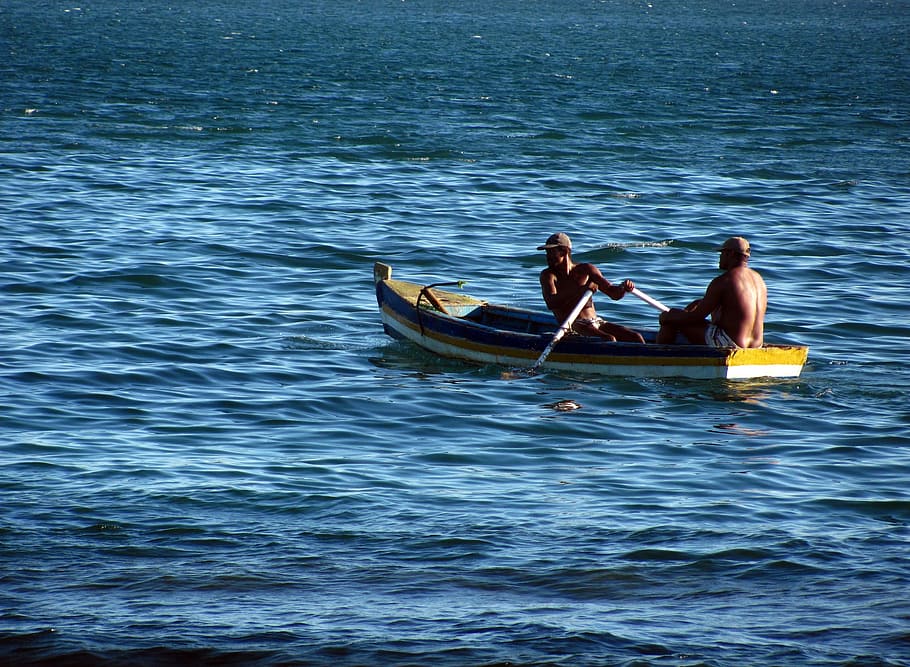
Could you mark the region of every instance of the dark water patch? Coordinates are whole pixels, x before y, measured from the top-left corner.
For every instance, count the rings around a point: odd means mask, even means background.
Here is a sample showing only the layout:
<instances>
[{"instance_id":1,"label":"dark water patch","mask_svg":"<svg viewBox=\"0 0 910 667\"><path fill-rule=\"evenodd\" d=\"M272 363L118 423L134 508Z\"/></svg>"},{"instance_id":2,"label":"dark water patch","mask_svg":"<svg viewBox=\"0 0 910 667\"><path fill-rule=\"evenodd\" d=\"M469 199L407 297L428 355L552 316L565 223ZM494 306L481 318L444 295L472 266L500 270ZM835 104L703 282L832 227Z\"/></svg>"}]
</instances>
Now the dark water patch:
<instances>
[{"instance_id":1,"label":"dark water patch","mask_svg":"<svg viewBox=\"0 0 910 667\"><path fill-rule=\"evenodd\" d=\"M125 273L118 271L103 274L91 275L77 275L66 280L67 287L90 289L97 287L115 286L120 284L142 288L154 288L179 289L190 286L187 282L181 279L168 277L155 273Z\"/></svg>"},{"instance_id":2,"label":"dark water patch","mask_svg":"<svg viewBox=\"0 0 910 667\"><path fill-rule=\"evenodd\" d=\"M838 514L842 513L870 518L889 524L904 526L910 525L910 500L899 498L871 498L867 499L833 498L825 498L814 501L822 506Z\"/></svg>"},{"instance_id":3,"label":"dark water patch","mask_svg":"<svg viewBox=\"0 0 910 667\"><path fill-rule=\"evenodd\" d=\"M57 666L64 667L125 667L129 665L140 667L163 667L167 665L224 665L228 666L255 665L266 666L276 664L274 660L278 659L280 664L295 664L283 662L282 654L269 651L224 651L212 648L177 648L169 646L136 649L98 650L79 647L83 642L71 639L58 630L51 629L26 635L10 635L0 640L0 651L13 664L29 667Z\"/></svg>"}]
</instances>

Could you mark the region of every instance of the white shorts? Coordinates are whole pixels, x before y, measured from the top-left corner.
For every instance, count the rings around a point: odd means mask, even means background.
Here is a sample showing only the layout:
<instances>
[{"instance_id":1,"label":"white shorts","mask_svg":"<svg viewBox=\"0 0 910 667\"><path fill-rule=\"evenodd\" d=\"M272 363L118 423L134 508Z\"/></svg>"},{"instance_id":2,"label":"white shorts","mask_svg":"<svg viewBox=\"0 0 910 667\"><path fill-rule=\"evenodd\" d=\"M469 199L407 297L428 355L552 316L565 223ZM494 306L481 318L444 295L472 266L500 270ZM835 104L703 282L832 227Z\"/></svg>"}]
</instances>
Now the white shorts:
<instances>
[{"instance_id":1,"label":"white shorts","mask_svg":"<svg viewBox=\"0 0 910 667\"><path fill-rule=\"evenodd\" d=\"M572 329L577 333L581 333L574 327L577 325L587 325L595 329L599 329L601 325L606 321L598 315L593 318L577 318L573 324Z\"/></svg>"},{"instance_id":2,"label":"white shorts","mask_svg":"<svg viewBox=\"0 0 910 667\"><path fill-rule=\"evenodd\" d=\"M705 344L717 348L725 348L730 347L735 348L739 348L738 344L730 338L730 336L721 328L713 324L708 324L705 334Z\"/></svg>"}]
</instances>

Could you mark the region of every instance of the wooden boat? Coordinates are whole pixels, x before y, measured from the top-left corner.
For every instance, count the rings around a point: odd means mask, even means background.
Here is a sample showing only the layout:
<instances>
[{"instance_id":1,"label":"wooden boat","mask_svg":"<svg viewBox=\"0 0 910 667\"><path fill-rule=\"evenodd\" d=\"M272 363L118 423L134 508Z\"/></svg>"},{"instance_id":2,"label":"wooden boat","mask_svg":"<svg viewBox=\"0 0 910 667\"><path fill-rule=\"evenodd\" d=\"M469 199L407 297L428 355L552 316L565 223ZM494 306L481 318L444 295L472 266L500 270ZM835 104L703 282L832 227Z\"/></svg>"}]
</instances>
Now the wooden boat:
<instances>
[{"instance_id":1,"label":"wooden boat","mask_svg":"<svg viewBox=\"0 0 910 667\"><path fill-rule=\"evenodd\" d=\"M531 368L558 330L559 324L550 313L496 305L462 294L439 288L457 283L441 283L426 286L392 279L392 266L376 262L374 273L376 295L385 332L395 339L405 339L441 356L514 368ZM542 369L632 377L673 377L737 379L765 377L798 377L807 359L808 347L770 344L755 349L719 348L687 344L667 345L613 342L572 333L560 340L542 365ZM646 341L653 341L657 332L642 332Z\"/></svg>"}]
</instances>

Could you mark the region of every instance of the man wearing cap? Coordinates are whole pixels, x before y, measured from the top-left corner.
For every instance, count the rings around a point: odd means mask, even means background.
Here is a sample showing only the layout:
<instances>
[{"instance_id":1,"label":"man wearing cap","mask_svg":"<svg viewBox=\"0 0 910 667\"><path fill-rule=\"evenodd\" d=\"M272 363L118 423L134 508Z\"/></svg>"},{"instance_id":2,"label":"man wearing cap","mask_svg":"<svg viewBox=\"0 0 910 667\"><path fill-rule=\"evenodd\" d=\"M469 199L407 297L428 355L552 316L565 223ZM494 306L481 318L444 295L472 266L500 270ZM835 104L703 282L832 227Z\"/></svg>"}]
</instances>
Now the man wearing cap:
<instances>
[{"instance_id":1,"label":"man wearing cap","mask_svg":"<svg viewBox=\"0 0 910 667\"><path fill-rule=\"evenodd\" d=\"M757 348L763 345L763 322L767 305L767 290L762 277L747 266L751 253L750 243L744 237L730 237L718 250L720 254L719 267L725 272L710 282L703 298L693 302L684 310L675 308L661 314L660 319L661 326L657 338L657 343L673 343L681 333L690 343L722 347ZM710 314L711 320L706 319Z\"/></svg>"},{"instance_id":2,"label":"man wearing cap","mask_svg":"<svg viewBox=\"0 0 910 667\"><path fill-rule=\"evenodd\" d=\"M628 279L620 285L614 285L604 278L598 267L588 263L574 263L571 258L572 243L568 235L560 232L550 236L544 245L539 246L537 250L546 250L547 268L540 272L540 281L543 297L548 307L561 323L565 320L587 290L602 291L614 300L618 300L635 287ZM597 314L591 298L573 323L573 330L582 335L599 336L611 341L619 341L644 343L642 336L634 330L603 320Z\"/></svg>"}]
</instances>

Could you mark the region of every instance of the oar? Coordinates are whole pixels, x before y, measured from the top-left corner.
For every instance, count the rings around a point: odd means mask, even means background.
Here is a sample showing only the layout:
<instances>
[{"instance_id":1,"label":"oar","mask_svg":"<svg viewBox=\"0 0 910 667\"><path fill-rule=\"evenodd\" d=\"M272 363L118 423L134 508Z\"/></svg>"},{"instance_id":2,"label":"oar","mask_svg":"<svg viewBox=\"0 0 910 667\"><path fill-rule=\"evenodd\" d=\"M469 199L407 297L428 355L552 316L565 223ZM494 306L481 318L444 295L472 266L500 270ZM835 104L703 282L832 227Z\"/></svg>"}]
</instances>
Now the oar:
<instances>
[{"instance_id":1,"label":"oar","mask_svg":"<svg viewBox=\"0 0 910 667\"><path fill-rule=\"evenodd\" d=\"M630 292L643 301L659 310L665 312L669 311L669 308L660 302L641 291L637 288L633 288Z\"/></svg>"},{"instance_id":2,"label":"oar","mask_svg":"<svg viewBox=\"0 0 910 667\"><path fill-rule=\"evenodd\" d=\"M586 288L584 293L569 315L562 324L548 345L533 365L528 369L528 373L534 373L544 362L555 346L565 335L571 328L580 313L591 298L589 291L594 291Z\"/></svg>"}]
</instances>

